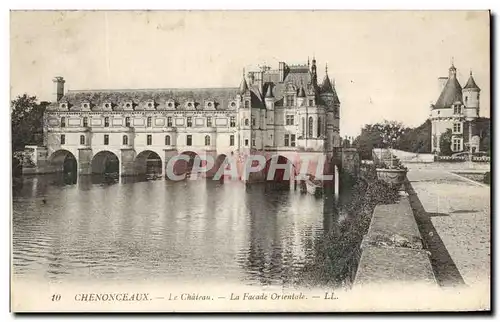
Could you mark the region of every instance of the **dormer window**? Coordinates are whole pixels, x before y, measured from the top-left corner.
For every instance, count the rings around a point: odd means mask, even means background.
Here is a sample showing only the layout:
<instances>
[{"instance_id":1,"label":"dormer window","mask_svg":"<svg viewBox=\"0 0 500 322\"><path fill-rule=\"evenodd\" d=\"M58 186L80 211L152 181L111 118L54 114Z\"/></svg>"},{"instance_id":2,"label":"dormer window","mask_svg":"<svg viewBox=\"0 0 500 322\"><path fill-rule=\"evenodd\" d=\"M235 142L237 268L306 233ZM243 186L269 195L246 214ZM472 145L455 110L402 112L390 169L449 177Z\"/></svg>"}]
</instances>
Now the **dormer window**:
<instances>
[{"instance_id":1,"label":"dormer window","mask_svg":"<svg viewBox=\"0 0 500 322\"><path fill-rule=\"evenodd\" d=\"M236 108L236 104L234 101L230 103L230 106L234 108L235 106Z\"/></svg>"},{"instance_id":2,"label":"dormer window","mask_svg":"<svg viewBox=\"0 0 500 322\"><path fill-rule=\"evenodd\" d=\"M186 106L186 109L191 110L195 109L195 105L194 101L188 101L185 106Z\"/></svg>"},{"instance_id":3,"label":"dormer window","mask_svg":"<svg viewBox=\"0 0 500 322\"><path fill-rule=\"evenodd\" d=\"M173 103L172 102L168 102L167 105L170 109L171 108L173 107Z\"/></svg>"},{"instance_id":4,"label":"dormer window","mask_svg":"<svg viewBox=\"0 0 500 322\"><path fill-rule=\"evenodd\" d=\"M462 110L460 105L454 105L454 114L461 114Z\"/></svg>"},{"instance_id":5,"label":"dormer window","mask_svg":"<svg viewBox=\"0 0 500 322\"><path fill-rule=\"evenodd\" d=\"M192 103L191 102L187 104L188 107L192 107Z\"/></svg>"},{"instance_id":6,"label":"dormer window","mask_svg":"<svg viewBox=\"0 0 500 322\"><path fill-rule=\"evenodd\" d=\"M83 102L82 104L82 108L85 109L89 109L90 108L90 104L87 102Z\"/></svg>"},{"instance_id":7,"label":"dormer window","mask_svg":"<svg viewBox=\"0 0 500 322\"><path fill-rule=\"evenodd\" d=\"M246 100L248 101L245 101L244 106L245 104L245 108L249 108L250 106L250 101Z\"/></svg>"},{"instance_id":8,"label":"dormer window","mask_svg":"<svg viewBox=\"0 0 500 322\"><path fill-rule=\"evenodd\" d=\"M130 102L126 102L128 103L125 103L125 108L129 109L132 108L132 104Z\"/></svg>"},{"instance_id":9,"label":"dormer window","mask_svg":"<svg viewBox=\"0 0 500 322\"><path fill-rule=\"evenodd\" d=\"M215 105L214 101L207 101L205 105L207 107L205 108L209 110L213 110L215 109Z\"/></svg>"},{"instance_id":10,"label":"dormer window","mask_svg":"<svg viewBox=\"0 0 500 322\"><path fill-rule=\"evenodd\" d=\"M153 109L155 108L155 104L153 100L151 100L147 102L146 105L148 109Z\"/></svg>"},{"instance_id":11,"label":"dormer window","mask_svg":"<svg viewBox=\"0 0 500 322\"><path fill-rule=\"evenodd\" d=\"M103 106L105 107L103 108L110 110L112 108L112 104L109 102L105 102Z\"/></svg>"},{"instance_id":12,"label":"dormer window","mask_svg":"<svg viewBox=\"0 0 500 322\"><path fill-rule=\"evenodd\" d=\"M60 103L60 108L65 109L69 108L68 107L68 105L65 101L64 103Z\"/></svg>"}]
</instances>

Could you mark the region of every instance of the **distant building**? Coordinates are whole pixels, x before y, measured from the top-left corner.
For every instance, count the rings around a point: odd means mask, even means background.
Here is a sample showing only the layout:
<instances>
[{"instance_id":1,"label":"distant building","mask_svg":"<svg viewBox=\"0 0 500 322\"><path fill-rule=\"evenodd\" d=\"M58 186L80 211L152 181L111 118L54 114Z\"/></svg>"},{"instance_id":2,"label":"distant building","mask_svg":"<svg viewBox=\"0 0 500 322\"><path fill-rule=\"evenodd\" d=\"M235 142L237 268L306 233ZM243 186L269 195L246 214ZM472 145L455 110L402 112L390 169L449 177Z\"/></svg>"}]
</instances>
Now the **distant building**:
<instances>
[{"instance_id":1,"label":"distant building","mask_svg":"<svg viewBox=\"0 0 500 322\"><path fill-rule=\"evenodd\" d=\"M432 142L432 152L441 152L440 139L441 135L449 129L452 131L451 150L453 152L469 151L469 144L471 152L479 152L480 138L475 132L474 121L479 117L480 107L480 89L473 78L472 71L466 84L463 89L457 78L455 65L450 66L448 77L441 77L438 79L441 93L435 104L431 105L431 111L430 118L432 126L431 140Z\"/></svg>"},{"instance_id":2,"label":"distant building","mask_svg":"<svg viewBox=\"0 0 500 322\"><path fill-rule=\"evenodd\" d=\"M120 175L130 175L144 172L148 160L156 160L164 166L172 154L190 151L217 155L247 155L255 151L268 151L275 154L297 152L329 152L342 145L339 133L340 103L335 87L326 71L322 82L318 83L317 65L314 58L311 64L291 65L281 62L275 71L266 66L244 75L239 87L230 88L176 89L86 90L64 91L65 80L61 77L54 78L54 98L44 115L44 147L39 148L41 156L45 153L47 164L54 171L60 169L67 156L72 157L77 161L79 174L104 173L108 161L112 159L118 164Z\"/></svg>"}]
</instances>

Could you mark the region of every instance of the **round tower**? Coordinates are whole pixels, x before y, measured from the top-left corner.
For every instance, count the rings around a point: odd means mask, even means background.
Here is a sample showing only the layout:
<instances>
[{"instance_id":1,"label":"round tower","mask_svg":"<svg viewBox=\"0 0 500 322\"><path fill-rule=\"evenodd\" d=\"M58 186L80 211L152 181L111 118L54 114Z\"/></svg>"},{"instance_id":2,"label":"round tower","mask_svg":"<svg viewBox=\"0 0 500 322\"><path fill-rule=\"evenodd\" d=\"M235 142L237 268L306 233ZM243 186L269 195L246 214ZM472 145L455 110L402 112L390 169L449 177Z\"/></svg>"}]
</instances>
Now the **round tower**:
<instances>
[{"instance_id":1,"label":"round tower","mask_svg":"<svg viewBox=\"0 0 500 322\"><path fill-rule=\"evenodd\" d=\"M471 70L469 78L466 84L463 89L463 100L465 107L467 110L466 117L479 117L479 110L480 106L479 102L480 96L480 89L475 82Z\"/></svg>"}]
</instances>

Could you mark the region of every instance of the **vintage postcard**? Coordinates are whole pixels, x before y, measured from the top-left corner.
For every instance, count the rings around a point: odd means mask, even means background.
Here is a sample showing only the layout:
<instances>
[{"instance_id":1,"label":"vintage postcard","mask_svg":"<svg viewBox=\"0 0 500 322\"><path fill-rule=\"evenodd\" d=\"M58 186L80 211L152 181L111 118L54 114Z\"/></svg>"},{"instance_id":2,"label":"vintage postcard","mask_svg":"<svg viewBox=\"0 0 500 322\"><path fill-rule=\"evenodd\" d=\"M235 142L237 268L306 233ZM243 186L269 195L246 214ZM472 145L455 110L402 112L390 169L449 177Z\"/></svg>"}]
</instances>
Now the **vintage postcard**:
<instances>
[{"instance_id":1,"label":"vintage postcard","mask_svg":"<svg viewBox=\"0 0 500 322\"><path fill-rule=\"evenodd\" d=\"M12 126L11 287L12 312L301 312L484 311L491 310L490 117L490 11L10 11L11 122Z\"/></svg>"}]
</instances>

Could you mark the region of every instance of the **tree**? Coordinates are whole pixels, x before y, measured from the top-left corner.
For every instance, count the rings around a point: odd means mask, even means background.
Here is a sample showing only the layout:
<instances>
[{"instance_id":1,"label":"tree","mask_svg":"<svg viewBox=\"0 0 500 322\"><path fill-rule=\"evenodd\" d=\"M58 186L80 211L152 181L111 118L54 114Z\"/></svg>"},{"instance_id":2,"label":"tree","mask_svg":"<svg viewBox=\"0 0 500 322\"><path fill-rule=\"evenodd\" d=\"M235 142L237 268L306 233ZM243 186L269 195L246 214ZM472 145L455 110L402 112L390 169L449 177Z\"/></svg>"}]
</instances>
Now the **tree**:
<instances>
[{"instance_id":1,"label":"tree","mask_svg":"<svg viewBox=\"0 0 500 322\"><path fill-rule=\"evenodd\" d=\"M22 151L26 145L32 144L35 145L39 145L43 144L43 117L46 107L51 103L43 101L38 104L36 96L29 96L28 94L24 94L11 101L11 120L12 142L12 151Z\"/></svg>"},{"instance_id":2,"label":"tree","mask_svg":"<svg viewBox=\"0 0 500 322\"><path fill-rule=\"evenodd\" d=\"M397 145L398 149L410 152L419 153L431 153L431 133L432 127L430 119L427 119L424 123L419 126L415 128L406 128L405 133L401 137Z\"/></svg>"},{"instance_id":3,"label":"tree","mask_svg":"<svg viewBox=\"0 0 500 322\"><path fill-rule=\"evenodd\" d=\"M491 145L490 141L491 131L490 119L488 118L480 117L473 121L473 135L478 135L480 139L480 148L479 146L480 151L484 151L490 153L491 153Z\"/></svg>"},{"instance_id":4,"label":"tree","mask_svg":"<svg viewBox=\"0 0 500 322\"><path fill-rule=\"evenodd\" d=\"M383 146L382 140L381 133L376 124L374 125L367 124L362 130L360 135L355 139L353 144L357 149L360 155L360 159L372 159L372 152L373 148L378 148Z\"/></svg>"},{"instance_id":5,"label":"tree","mask_svg":"<svg viewBox=\"0 0 500 322\"><path fill-rule=\"evenodd\" d=\"M451 147L452 139L452 131L451 129L447 129L444 133L441 134L439 141L440 149L440 153L441 155L450 156L452 153Z\"/></svg>"}]
</instances>

